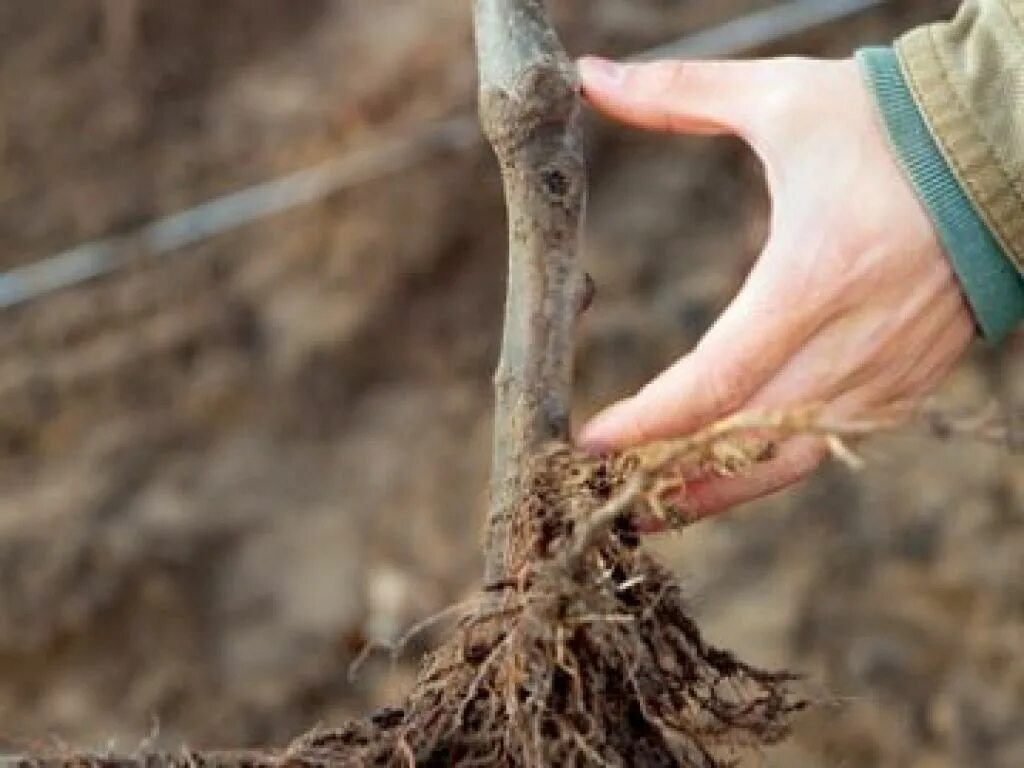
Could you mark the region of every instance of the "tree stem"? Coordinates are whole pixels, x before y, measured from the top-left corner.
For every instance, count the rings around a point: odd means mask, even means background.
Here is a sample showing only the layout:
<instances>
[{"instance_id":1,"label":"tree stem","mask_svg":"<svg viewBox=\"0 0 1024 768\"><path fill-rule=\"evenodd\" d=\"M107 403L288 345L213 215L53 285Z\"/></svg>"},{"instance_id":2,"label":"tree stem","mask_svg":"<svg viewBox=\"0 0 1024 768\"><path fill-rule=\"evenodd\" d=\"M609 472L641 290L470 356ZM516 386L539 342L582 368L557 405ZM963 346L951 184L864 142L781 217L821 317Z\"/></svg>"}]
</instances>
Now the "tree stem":
<instances>
[{"instance_id":1,"label":"tree stem","mask_svg":"<svg viewBox=\"0 0 1024 768\"><path fill-rule=\"evenodd\" d=\"M482 127L497 156L503 176L509 226L509 271L502 353L495 377L496 402L489 514L485 539L486 581L497 582L507 578L506 557L509 523L527 497L531 454L546 440L569 438L575 323L588 288L577 259L586 194L586 171L581 148L580 109L576 72L549 23L542 0L476 0L475 13L480 85L479 111Z\"/></svg>"}]
</instances>

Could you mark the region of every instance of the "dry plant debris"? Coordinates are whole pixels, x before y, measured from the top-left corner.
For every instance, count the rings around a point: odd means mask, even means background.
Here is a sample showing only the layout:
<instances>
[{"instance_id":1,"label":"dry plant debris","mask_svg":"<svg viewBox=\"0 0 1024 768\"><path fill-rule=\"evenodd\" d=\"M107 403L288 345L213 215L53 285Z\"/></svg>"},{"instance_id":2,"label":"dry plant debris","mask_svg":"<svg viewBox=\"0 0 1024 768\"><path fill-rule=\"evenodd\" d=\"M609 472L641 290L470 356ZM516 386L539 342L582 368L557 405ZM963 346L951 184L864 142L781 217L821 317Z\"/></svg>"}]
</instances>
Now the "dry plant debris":
<instances>
[{"instance_id":1,"label":"dry plant debris","mask_svg":"<svg viewBox=\"0 0 1024 768\"><path fill-rule=\"evenodd\" d=\"M691 618L679 582L642 550L631 520L642 506L677 525L685 524L669 501L683 492L686 477L699 473L735 474L771 456L773 442L797 434L820 434L834 440L869 430L868 425L829 424L809 411L737 415L691 437L602 458L591 457L565 444L552 444L536 458L529 500L513 521L506 558L512 578L489 586L466 608L449 640L427 659L416 686L404 706L341 730L312 733L293 746L288 757L305 765L324 764L399 766L550 766L557 765L722 767L736 764L741 756L786 738L794 715L807 706L791 673L759 670L706 643Z\"/></svg>"},{"instance_id":2,"label":"dry plant debris","mask_svg":"<svg viewBox=\"0 0 1024 768\"><path fill-rule=\"evenodd\" d=\"M812 408L791 411L738 414L691 436L597 458L564 443L551 443L532 460L529 498L513 518L505 557L511 577L485 586L473 600L439 614L438 619L458 615L454 632L425 661L412 692L401 707L383 710L337 730L314 730L280 753L141 755L127 761L83 756L23 760L17 766L290 766L383 766L671 766L681 768L725 768L789 736L794 716L810 705L793 673L758 669L705 642L691 616L679 581L643 550L634 523L637 514L656 514L676 528L691 523L674 500L684 498L687 479L706 474L737 475L772 457L776 443L801 434L825 438L839 459L856 461L843 441L891 427L900 417L845 423L831 421Z\"/></svg>"}]
</instances>

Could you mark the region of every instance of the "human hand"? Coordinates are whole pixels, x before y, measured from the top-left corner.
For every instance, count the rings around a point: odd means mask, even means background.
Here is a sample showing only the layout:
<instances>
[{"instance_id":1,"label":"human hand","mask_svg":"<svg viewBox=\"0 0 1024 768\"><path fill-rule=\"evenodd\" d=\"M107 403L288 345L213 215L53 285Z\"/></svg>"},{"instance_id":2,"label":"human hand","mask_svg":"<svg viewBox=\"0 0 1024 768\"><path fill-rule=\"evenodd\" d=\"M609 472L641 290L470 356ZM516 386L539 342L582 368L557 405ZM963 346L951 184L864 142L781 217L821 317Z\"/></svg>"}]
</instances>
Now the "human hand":
<instances>
[{"instance_id":1,"label":"human hand","mask_svg":"<svg viewBox=\"0 0 1024 768\"><path fill-rule=\"evenodd\" d=\"M582 428L579 442L594 450L614 449L685 435L738 410L819 405L827 417L849 418L917 403L952 369L975 335L974 320L930 221L889 149L869 94L855 62L788 59L741 62L663 62L625 66L587 57L578 64L585 94L594 106L615 119L642 128L686 134L735 134L748 143L763 163L773 206L770 237L737 297L693 350L634 395L606 409ZM701 478L689 484L682 504L692 516L706 516L785 487L809 474L828 452L821 438L802 437L783 443L773 458L738 478Z\"/></svg>"}]
</instances>

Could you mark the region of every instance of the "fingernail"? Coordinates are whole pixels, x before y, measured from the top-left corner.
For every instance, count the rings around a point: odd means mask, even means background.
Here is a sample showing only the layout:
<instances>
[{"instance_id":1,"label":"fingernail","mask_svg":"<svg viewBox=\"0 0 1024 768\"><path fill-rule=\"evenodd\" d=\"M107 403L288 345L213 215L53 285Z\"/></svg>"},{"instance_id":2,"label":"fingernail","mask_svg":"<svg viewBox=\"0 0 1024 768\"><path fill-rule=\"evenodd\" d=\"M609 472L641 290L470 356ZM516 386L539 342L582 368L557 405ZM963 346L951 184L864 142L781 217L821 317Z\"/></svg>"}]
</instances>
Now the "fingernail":
<instances>
[{"instance_id":1,"label":"fingernail","mask_svg":"<svg viewBox=\"0 0 1024 768\"><path fill-rule=\"evenodd\" d=\"M625 67L605 59L594 57L586 57L579 60L578 65L579 73L582 81L587 84L617 88L622 82L625 75Z\"/></svg>"}]
</instances>

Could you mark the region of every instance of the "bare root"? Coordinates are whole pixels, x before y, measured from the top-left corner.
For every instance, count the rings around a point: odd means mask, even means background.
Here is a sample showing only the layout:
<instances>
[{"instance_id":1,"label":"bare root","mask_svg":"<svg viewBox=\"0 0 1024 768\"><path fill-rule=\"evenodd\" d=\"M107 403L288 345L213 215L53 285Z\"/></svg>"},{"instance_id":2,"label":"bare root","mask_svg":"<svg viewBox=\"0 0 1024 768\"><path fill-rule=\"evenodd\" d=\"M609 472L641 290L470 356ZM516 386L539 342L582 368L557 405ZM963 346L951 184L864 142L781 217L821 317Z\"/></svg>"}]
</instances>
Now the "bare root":
<instances>
[{"instance_id":1,"label":"bare root","mask_svg":"<svg viewBox=\"0 0 1024 768\"><path fill-rule=\"evenodd\" d=\"M759 670L706 643L690 617L682 590L672 575L642 552L630 521L637 504L682 466L713 462L738 472L744 460L755 461L754 441L764 443L766 429L781 434L814 431L848 434L859 429L836 430L805 415L764 414L733 418L691 438L605 459L590 458L564 445L552 446L536 459L529 498L511 521L507 561L510 578L487 587L493 599L469 603L452 637L428 659L407 702L385 722L358 723L341 731L312 734L294 745L288 756L294 761L328 753L335 764L405 766L411 757L423 766L548 766L552 765L721 767L734 764L740 755L780 741L788 734L793 716L806 706L791 674Z\"/></svg>"}]
</instances>

